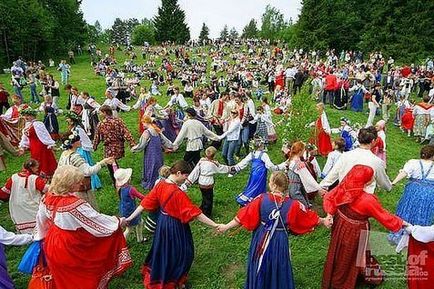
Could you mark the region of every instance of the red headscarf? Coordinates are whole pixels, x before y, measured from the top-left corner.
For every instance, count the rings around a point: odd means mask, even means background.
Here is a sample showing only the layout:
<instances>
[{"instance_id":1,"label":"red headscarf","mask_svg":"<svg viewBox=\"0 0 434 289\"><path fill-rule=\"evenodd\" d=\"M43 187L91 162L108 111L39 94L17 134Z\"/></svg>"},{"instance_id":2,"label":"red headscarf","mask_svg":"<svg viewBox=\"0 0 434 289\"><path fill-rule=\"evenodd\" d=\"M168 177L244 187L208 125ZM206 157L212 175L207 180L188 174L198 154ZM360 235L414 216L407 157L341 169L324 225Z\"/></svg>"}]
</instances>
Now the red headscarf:
<instances>
[{"instance_id":1,"label":"red headscarf","mask_svg":"<svg viewBox=\"0 0 434 289\"><path fill-rule=\"evenodd\" d=\"M347 174L337 187L328 193L334 200L334 205L337 207L342 205L349 204L353 202L361 196L364 192L365 185L369 183L372 179L374 175L374 171L371 167L363 165L355 165Z\"/></svg>"}]
</instances>

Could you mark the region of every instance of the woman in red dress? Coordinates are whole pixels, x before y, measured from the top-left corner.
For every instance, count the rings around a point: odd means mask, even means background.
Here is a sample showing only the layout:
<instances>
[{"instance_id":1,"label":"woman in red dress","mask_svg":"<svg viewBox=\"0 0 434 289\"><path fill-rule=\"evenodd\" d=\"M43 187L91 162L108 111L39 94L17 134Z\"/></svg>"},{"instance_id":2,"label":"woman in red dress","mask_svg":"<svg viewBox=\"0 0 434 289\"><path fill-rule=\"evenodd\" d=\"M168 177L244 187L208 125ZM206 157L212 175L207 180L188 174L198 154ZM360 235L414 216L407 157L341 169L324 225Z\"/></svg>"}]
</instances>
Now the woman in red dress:
<instances>
[{"instance_id":1,"label":"woman in red dress","mask_svg":"<svg viewBox=\"0 0 434 289\"><path fill-rule=\"evenodd\" d=\"M43 251L56 288L61 289L106 289L111 279L121 274L133 264L120 226L124 220L114 216L110 216L98 213L84 200L79 198L72 193L78 190L84 179L83 173L76 167L66 165L58 168L53 177L49 191L41 202L37 216L35 240L43 240Z\"/></svg>"},{"instance_id":2,"label":"woman in red dress","mask_svg":"<svg viewBox=\"0 0 434 289\"><path fill-rule=\"evenodd\" d=\"M211 227L218 227L212 220L205 216L199 208L193 204L185 192L182 191L178 186L183 184L187 178L191 170L187 162L183 161L177 161L170 169L170 176L165 180L159 182L142 201L140 205L126 220L128 222L132 220L145 210L159 213L158 221L151 248L144 262L142 270L144 286L148 289L166 289L185 288L185 284L187 280L187 276L192 264L194 256L194 245L189 223L195 219Z\"/></svg>"},{"instance_id":3,"label":"woman in red dress","mask_svg":"<svg viewBox=\"0 0 434 289\"><path fill-rule=\"evenodd\" d=\"M319 116L316 122L314 123L315 127L315 145L317 146L319 154L325 157L333 150L330 134L331 134L331 130L326 113L325 112L323 103L318 103L316 106Z\"/></svg>"},{"instance_id":4,"label":"woman in red dress","mask_svg":"<svg viewBox=\"0 0 434 289\"><path fill-rule=\"evenodd\" d=\"M434 282L434 226L421 226L417 225L407 227L406 230L411 235L409 241L407 259L407 283L409 289L432 289Z\"/></svg>"},{"instance_id":5,"label":"woman in red dress","mask_svg":"<svg viewBox=\"0 0 434 289\"><path fill-rule=\"evenodd\" d=\"M19 153L20 155L24 154L25 149L29 149L30 151L31 158L39 162L39 175L49 178L53 175L57 167L57 163L52 148L54 147L55 143L51 137L45 126L42 122L36 120L37 111L29 107L19 112L24 116L26 123L19 146Z\"/></svg>"},{"instance_id":6,"label":"woman in red dress","mask_svg":"<svg viewBox=\"0 0 434 289\"><path fill-rule=\"evenodd\" d=\"M401 229L405 223L402 219L390 213L383 208L375 195L364 192L364 188L373 181L374 174L374 170L370 167L362 165L356 165L350 170L346 176L338 186L324 196L324 201L323 206L326 213L334 216L331 239L323 274L322 289L332 289L336 288L347 289L351 289L356 287L357 279L362 276L366 283L375 284L381 284L383 277L379 264L367 249L370 225L369 218L372 217L389 230L395 232ZM358 244L365 244L361 249Z\"/></svg>"}]
</instances>

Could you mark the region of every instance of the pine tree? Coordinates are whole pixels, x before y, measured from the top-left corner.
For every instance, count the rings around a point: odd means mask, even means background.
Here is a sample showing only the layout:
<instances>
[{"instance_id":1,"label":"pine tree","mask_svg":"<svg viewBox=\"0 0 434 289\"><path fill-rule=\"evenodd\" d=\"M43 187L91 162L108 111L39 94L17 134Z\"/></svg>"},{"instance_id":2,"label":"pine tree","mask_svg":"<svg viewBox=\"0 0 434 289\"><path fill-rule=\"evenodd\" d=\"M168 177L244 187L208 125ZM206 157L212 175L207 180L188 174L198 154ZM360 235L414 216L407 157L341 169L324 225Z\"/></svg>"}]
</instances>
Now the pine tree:
<instances>
[{"instance_id":1,"label":"pine tree","mask_svg":"<svg viewBox=\"0 0 434 289\"><path fill-rule=\"evenodd\" d=\"M251 19L249 23L244 27L241 37L247 39L257 38L259 33L257 26L257 23L255 19Z\"/></svg>"},{"instance_id":2,"label":"pine tree","mask_svg":"<svg viewBox=\"0 0 434 289\"><path fill-rule=\"evenodd\" d=\"M182 44L190 40L190 30L185 21L185 12L181 9L176 0L162 0L162 6L158 8L158 13L153 20L154 25L156 30L156 40L162 42L167 41L171 41Z\"/></svg>"},{"instance_id":3,"label":"pine tree","mask_svg":"<svg viewBox=\"0 0 434 289\"><path fill-rule=\"evenodd\" d=\"M239 36L239 35L235 27L234 27L230 30L229 34L229 38L233 40L238 38Z\"/></svg>"},{"instance_id":4,"label":"pine tree","mask_svg":"<svg viewBox=\"0 0 434 289\"><path fill-rule=\"evenodd\" d=\"M207 24L203 23L201 31L199 37L199 43L203 44L209 40L209 28L205 25Z\"/></svg>"},{"instance_id":5,"label":"pine tree","mask_svg":"<svg viewBox=\"0 0 434 289\"><path fill-rule=\"evenodd\" d=\"M262 22L260 36L265 39L274 40L278 38L281 31L285 26L285 23L283 15L277 8L267 5L264 13L262 16Z\"/></svg>"},{"instance_id":6,"label":"pine tree","mask_svg":"<svg viewBox=\"0 0 434 289\"><path fill-rule=\"evenodd\" d=\"M223 29L220 33L220 39L224 39L223 40L229 37L229 32L228 27L226 24Z\"/></svg>"}]
</instances>

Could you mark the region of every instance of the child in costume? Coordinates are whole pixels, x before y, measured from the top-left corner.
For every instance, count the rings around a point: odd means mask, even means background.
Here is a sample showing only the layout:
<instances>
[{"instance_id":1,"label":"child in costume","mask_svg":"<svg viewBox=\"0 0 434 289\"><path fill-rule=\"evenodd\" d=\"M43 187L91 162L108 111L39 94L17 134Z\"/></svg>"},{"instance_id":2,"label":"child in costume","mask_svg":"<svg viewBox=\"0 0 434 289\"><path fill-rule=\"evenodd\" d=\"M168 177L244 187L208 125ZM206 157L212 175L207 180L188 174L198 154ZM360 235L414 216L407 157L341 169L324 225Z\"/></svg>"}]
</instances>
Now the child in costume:
<instances>
[{"instance_id":1,"label":"child in costume","mask_svg":"<svg viewBox=\"0 0 434 289\"><path fill-rule=\"evenodd\" d=\"M143 199L144 195L138 192L136 188L131 185L130 183L132 172L131 168L124 169L118 168L114 173L114 175L118 189L120 200L119 208L121 217L127 217L131 215L137 207L134 199ZM124 233L125 239L127 237L133 227L135 227L137 242L143 242L142 225L142 221L140 215L130 221L125 229Z\"/></svg>"}]
</instances>

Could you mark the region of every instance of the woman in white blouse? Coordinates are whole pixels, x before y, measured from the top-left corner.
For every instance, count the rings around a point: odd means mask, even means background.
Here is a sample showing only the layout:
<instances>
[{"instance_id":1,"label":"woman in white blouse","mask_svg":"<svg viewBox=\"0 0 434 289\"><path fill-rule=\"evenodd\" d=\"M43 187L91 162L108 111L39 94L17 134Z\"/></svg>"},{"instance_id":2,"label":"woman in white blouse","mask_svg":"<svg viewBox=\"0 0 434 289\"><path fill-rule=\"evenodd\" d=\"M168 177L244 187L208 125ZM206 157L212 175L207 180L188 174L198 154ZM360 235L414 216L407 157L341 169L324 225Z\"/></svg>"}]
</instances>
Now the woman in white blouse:
<instances>
[{"instance_id":1,"label":"woman in white blouse","mask_svg":"<svg viewBox=\"0 0 434 289\"><path fill-rule=\"evenodd\" d=\"M76 196L73 192L77 191L85 176L78 168L68 165L58 167L54 175L48 192L41 202L38 213L35 240L43 240L43 251L56 288L69 289L93 289L97 288L106 289L111 279L121 274L133 264L121 228L124 219L99 213L95 210L84 200Z\"/></svg>"},{"instance_id":2,"label":"woman in white blouse","mask_svg":"<svg viewBox=\"0 0 434 289\"><path fill-rule=\"evenodd\" d=\"M111 89L107 89L105 93L106 99L103 104L103 105L107 105L111 107L113 112L113 116L116 117L118 116L118 109L122 110L123 111L130 111L131 109L131 107L122 103L120 100L115 97L114 96L114 91Z\"/></svg>"}]
</instances>

